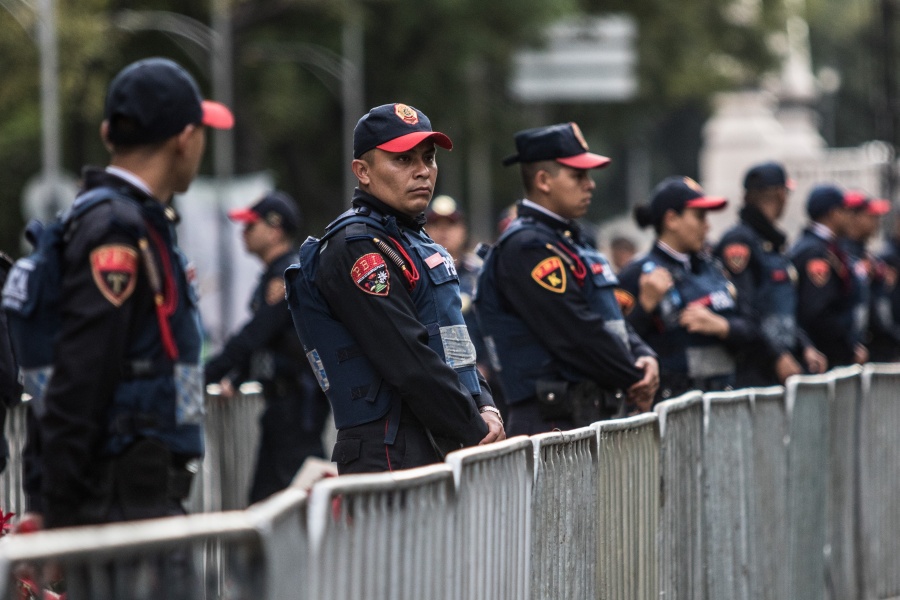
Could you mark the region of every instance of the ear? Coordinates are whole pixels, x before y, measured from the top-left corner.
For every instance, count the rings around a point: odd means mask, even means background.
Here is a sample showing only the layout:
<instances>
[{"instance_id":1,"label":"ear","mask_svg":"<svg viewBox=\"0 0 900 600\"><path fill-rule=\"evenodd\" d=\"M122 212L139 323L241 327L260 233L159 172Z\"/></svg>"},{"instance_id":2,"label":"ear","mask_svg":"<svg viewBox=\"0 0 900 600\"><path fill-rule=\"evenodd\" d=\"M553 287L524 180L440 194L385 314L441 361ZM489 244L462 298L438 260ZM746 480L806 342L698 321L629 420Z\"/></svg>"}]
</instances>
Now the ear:
<instances>
[{"instance_id":1,"label":"ear","mask_svg":"<svg viewBox=\"0 0 900 600\"><path fill-rule=\"evenodd\" d=\"M102 141L108 152L112 153L114 149L113 144L110 142L108 137L109 133L109 124L108 120L104 120L100 126L100 137Z\"/></svg>"},{"instance_id":2,"label":"ear","mask_svg":"<svg viewBox=\"0 0 900 600\"><path fill-rule=\"evenodd\" d=\"M551 184L553 177L548 171L541 169L537 171L534 177L534 188L544 194L549 194L551 189Z\"/></svg>"},{"instance_id":3,"label":"ear","mask_svg":"<svg viewBox=\"0 0 900 600\"><path fill-rule=\"evenodd\" d=\"M670 230L676 228L680 215L675 210L671 209L667 209L663 216L662 225L663 230Z\"/></svg>"},{"instance_id":4,"label":"ear","mask_svg":"<svg viewBox=\"0 0 900 600\"><path fill-rule=\"evenodd\" d=\"M370 166L366 160L360 159L354 159L351 164L351 169L353 173L362 185L367 185L371 182L370 173Z\"/></svg>"},{"instance_id":5,"label":"ear","mask_svg":"<svg viewBox=\"0 0 900 600\"><path fill-rule=\"evenodd\" d=\"M188 146L192 136L198 128L198 126L193 124L189 124L176 136L177 142L177 147L180 152L183 152Z\"/></svg>"}]
</instances>

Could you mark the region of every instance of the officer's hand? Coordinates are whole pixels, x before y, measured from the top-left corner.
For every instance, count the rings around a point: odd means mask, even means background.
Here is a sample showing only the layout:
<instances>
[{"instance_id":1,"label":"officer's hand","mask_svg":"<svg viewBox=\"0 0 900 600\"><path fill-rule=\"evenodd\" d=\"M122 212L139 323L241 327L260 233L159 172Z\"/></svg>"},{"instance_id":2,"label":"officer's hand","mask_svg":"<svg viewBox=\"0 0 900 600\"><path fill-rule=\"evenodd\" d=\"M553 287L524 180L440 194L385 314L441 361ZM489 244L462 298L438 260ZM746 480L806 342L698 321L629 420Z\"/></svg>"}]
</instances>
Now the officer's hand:
<instances>
[{"instance_id":1,"label":"officer's hand","mask_svg":"<svg viewBox=\"0 0 900 600\"><path fill-rule=\"evenodd\" d=\"M483 445L499 441L506 439L505 431L500 416L493 412L485 411L480 414L487 425L489 430L488 434L479 443L479 445Z\"/></svg>"},{"instance_id":2,"label":"officer's hand","mask_svg":"<svg viewBox=\"0 0 900 600\"><path fill-rule=\"evenodd\" d=\"M854 359L855 363L860 364L865 364L869 359L869 353L867 349L864 345L857 343L854 349Z\"/></svg>"},{"instance_id":3,"label":"officer's hand","mask_svg":"<svg viewBox=\"0 0 900 600\"><path fill-rule=\"evenodd\" d=\"M730 327L727 319L715 313L705 306L699 303L694 302L687 305L682 311L679 318L679 322L689 333L698 333L718 337L724 339L728 334Z\"/></svg>"},{"instance_id":4,"label":"officer's hand","mask_svg":"<svg viewBox=\"0 0 900 600\"><path fill-rule=\"evenodd\" d=\"M776 359L775 368L776 375L779 383L783 384L787 378L793 375L797 375L802 373L802 368L790 352L784 352Z\"/></svg>"},{"instance_id":5,"label":"officer's hand","mask_svg":"<svg viewBox=\"0 0 900 600\"><path fill-rule=\"evenodd\" d=\"M229 399L233 398L235 395L235 390L231 380L227 378L223 378L219 383L220 387L220 395L222 398Z\"/></svg>"},{"instance_id":6,"label":"officer's hand","mask_svg":"<svg viewBox=\"0 0 900 600\"><path fill-rule=\"evenodd\" d=\"M810 345L803 350L803 358L809 373L816 374L824 373L828 367L828 362L826 356L815 348Z\"/></svg>"},{"instance_id":7,"label":"officer's hand","mask_svg":"<svg viewBox=\"0 0 900 600\"><path fill-rule=\"evenodd\" d=\"M656 359L648 356L641 356L635 362L635 366L643 370L644 374L643 378L631 386L628 390L628 399L637 406L640 412L648 412L652 406L653 400L659 385L659 367Z\"/></svg>"},{"instance_id":8,"label":"officer's hand","mask_svg":"<svg viewBox=\"0 0 900 600\"><path fill-rule=\"evenodd\" d=\"M659 303L668 291L675 284L669 271L662 267L657 266L651 272L641 274L639 281L639 296L638 300L643 308L646 312L651 312L657 307Z\"/></svg>"}]
</instances>

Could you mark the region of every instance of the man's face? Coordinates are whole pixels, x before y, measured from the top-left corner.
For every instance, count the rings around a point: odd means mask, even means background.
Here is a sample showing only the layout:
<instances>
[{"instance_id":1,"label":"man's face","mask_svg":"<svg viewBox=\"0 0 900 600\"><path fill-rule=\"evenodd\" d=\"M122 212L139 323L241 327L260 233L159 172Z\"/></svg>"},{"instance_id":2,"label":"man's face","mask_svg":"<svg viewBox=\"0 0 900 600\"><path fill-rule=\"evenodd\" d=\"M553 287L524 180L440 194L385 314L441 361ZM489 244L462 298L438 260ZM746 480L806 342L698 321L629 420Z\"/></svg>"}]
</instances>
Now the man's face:
<instances>
[{"instance_id":1,"label":"man's face","mask_svg":"<svg viewBox=\"0 0 900 600\"><path fill-rule=\"evenodd\" d=\"M244 224L242 235L246 251L258 257L262 258L277 241L280 235L279 230L271 226L263 220Z\"/></svg>"},{"instance_id":2,"label":"man's face","mask_svg":"<svg viewBox=\"0 0 900 600\"><path fill-rule=\"evenodd\" d=\"M547 180L549 187L547 208L562 217L568 219L578 219L585 215L591 202L592 193L596 186L588 170L569 167L561 165L557 173Z\"/></svg>"},{"instance_id":3,"label":"man's face","mask_svg":"<svg viewBox=\"0 0 900 600\"><path fill-rule=\"evenodd\" d=\"M438 169L436 162L434 143L427 138L410 150L396 153L375 149L365 154L363 158L354 161L354 172L359 180L361 189L371 194L396 210L410 216L416 216L425 210L433 195Z\"/></svg>"}]
</instances>

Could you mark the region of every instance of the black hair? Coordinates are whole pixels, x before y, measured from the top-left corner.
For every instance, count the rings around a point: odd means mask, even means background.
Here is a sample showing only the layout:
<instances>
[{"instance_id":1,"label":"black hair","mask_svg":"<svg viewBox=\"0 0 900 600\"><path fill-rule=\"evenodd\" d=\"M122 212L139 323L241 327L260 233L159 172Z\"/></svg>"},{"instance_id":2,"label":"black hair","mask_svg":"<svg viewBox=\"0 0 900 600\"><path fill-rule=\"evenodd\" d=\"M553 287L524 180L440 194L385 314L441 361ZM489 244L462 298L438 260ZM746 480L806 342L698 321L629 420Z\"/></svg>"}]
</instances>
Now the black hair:
<instances>
[{"instance_id":1,"label":"black hair","mask_svg":"<svg viewBox=\"0 0 900 600\"><path fill-rule=\"evenodd\" d=\"M642 229L652 225L654 228L657 234L659 234L661 229L661 218L657 221L654 217L649 204L645 204L634 207L633 214L634 218L638 226Z\"/></svg>"},{"instance_id":2,"label":"black hair","mask_svg":"<svg viewBox=\"0 0 900 600\"><path fill-rule=\"evenodd\" d=\"M552 175L556 175L559 171L560 164L554 160L536 161L535 162L521 163L521 172L523 184L526 194L531 193L534 189L534 181L535 177L539 171L543 170L548 172Z\"/></svg>"}]
</instances>

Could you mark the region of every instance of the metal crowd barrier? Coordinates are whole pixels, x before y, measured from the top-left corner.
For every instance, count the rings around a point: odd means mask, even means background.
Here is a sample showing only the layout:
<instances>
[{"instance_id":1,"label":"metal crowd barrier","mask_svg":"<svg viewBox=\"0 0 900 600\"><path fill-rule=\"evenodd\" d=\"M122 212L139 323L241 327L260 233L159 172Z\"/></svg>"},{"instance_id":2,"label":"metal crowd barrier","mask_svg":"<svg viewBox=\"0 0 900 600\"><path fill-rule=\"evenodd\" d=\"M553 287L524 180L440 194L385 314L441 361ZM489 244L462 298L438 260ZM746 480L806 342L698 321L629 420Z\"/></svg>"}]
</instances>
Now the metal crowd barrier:
<instances>
[{"instance_id":1,"label":"metal crowd barrier","mask_svg":"<svg viewBox=\"0 0 900 600\"><path fill-rule=\"evenodd\" d=\"M598 537L597 530L599 501L598 464L598 433L594 428L586 427L570 431L548 433L532 436L534 451L534 486L532 496L531 591L534 598L581 599L598 597Z\"/></svg>"},{"instance_id":2,"label":"metal crowd barrier","mask_svg":"<svg viewBox=\"0 0 900 600\"><path fill-rule=\"evenodd\" d=\"M659 432L657 415L651 413L625 419L595 423L599 438L599 497L598 508L600 551L600 598L650 600L658 597L657 568L657 543L659 495Z\"/></svg>"},{"instance_id":3,"label":"metal crowd barrier","mask_svg":"<svg viewBox=\"0 0 900 600\"><path fill-rule=\"evenodd\" d=\"M15 598L15 576L30 575L42 586L56 572L64 573L71 598L232 598L494 600L597 598L620 600L826 599L886 600L900 598L900 460L900 365L872 365L789 379L787 386L706 394L694 392L658 405L654 414L598 423L583 429L520 438L451 453L445 464L392 473L321 480L309 494L292 488L242 512L209 513L180 518L17 536L0 540L0 598Z\"/></svg>"}]
</instances>

